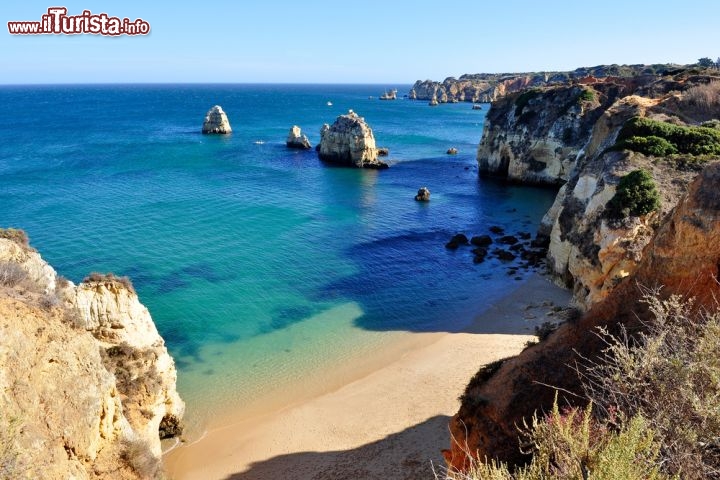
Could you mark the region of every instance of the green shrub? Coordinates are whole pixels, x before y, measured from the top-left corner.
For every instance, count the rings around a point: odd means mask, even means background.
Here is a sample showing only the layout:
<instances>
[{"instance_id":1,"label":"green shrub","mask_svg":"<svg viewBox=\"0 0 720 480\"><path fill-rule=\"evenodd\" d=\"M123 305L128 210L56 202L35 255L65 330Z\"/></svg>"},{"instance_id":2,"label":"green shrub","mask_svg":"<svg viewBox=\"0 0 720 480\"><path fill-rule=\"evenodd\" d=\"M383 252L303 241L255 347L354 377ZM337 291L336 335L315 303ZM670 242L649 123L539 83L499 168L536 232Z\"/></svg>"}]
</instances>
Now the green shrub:
<instances>
[{"instance_id":1,"label":"green shrub","mask_svg":"<svg viewBox=\"0 0 720 480\"><path fill-rule=\"evenodd\" d=\"M634 117L625 123L618 136L617 148L632 148L628 146L624 146L623 142L634 137L658 137L667 141L676 149L678 153L696 155L720 155L720 131L714 128L702 127L679 126L642 117Z\"/></svg>"},{"instance_id":2,"label":"green shrub","mask_svg":"<svg viewBox=\"0 0 720 480\"><path fill-rule=\"evenodd\" d=\"M595 94L593 90L587 89L583 89L583 90L578 97L578 102L587 101L594 101L595 99Z\"/></svg>"},{"instance_id":3,"label":"green shrub","mask_svg":"<svg viewBox=\"0 0 720 480\"><path fill-rule=\"evenodd\" d=\"M661 137L652 135L647 137L635 136L631 137L618 143L617 146L620 149L626 149L642 153L646 155L653 156L663 157L679 153L677 149L672 143Z\"/></svg>"},{"instance_id":4,"label":"green shrub","mask_svg":"<svg viewBox=\"0 0 720 480\"><path fill-rule=\"evenodd\" d=\"M654 182L651 175L647 171L640 169L631 172L621 178L614 197L608 202L606 210L611 218L625 218L629 216L642 216L660 208L660 199Z\"/></svg>"}]
</instances>

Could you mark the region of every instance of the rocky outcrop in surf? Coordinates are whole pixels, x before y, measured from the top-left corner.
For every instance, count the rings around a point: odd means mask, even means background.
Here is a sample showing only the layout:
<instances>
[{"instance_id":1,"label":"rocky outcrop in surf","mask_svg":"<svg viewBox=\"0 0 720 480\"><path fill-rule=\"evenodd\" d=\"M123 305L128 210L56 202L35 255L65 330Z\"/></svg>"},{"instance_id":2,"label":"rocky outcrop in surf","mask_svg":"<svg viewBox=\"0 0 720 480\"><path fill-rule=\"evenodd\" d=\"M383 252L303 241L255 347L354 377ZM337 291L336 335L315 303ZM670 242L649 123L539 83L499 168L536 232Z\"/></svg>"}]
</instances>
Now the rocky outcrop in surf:
<instances>
[{"instance_id":1,"label":"rocky outcrop in surf","mask_svg":"<svg viewBox=\"0 0 720 480\"><path fill-rule=\"evenodd\" d=\"M325 124L320 130L321 138L318 153L320 159L327 162L360 168L384 169L388 167L387 163L378 160L378 154L372 129L363 118L351 110L347 114L338 116L335 122L331 125Z\"/></svg>"},{"instance_id":2,"label":"rocky outcrop in surf","mask_svg":"<svg viewBox=\"0 0 720 480\"><path fill-rule=\"evenodd\" d=\"M202 131L203 134L228 134L232 132L232 130L227 116L220 105L214 105L207 113L203 122Z\"/></svg>"},{"instance_id":3,"label":"rocky outcrop in surf","mask_svg":"<svg viewBox=\"0 0 720 480\"><path fill-rule=\"evenodd\" d=\"M312 148L312 146L307 136L304 133L303 135L300 127L296 125L291 127L286 140L286 147L294 149L308 150Z\"/></svg>"},{"instance_id":4,"label":"rocky outcrop in surf","mask_svg":"<svg viewBox=\"0 0 720 480\"><path fill-rule=\"evenodd\" d=\"M4 320L0 326L3 345L0 351L0 441L3 445L3 471L11 478L145 479L161 477L160 439L180 435L184 404L177 394L175 366L147 310L140 302L128 280L110 275L92 275L77 286L59 276L27 243L0 229L0 315Z\"/></svg>"}]
</instances>

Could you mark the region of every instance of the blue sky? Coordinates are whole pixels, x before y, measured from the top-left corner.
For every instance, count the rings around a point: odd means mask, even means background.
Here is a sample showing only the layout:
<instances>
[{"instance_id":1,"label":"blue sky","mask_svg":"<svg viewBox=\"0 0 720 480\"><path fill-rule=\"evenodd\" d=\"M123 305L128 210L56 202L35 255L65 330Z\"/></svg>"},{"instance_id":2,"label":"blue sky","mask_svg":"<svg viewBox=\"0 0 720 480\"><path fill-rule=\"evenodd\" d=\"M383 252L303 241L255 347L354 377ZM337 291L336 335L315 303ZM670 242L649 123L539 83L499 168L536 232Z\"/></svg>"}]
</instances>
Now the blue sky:
<instances>
[{"instance_id":1,"label":"blue sky","mask_svg":"<svg viewBox=\"0 0 720 480\"><path fill-rule=\"evenodd\" d=\"M157 0L57 1L2 1L0 43L0 84L130 82L411 83L417 79L437 79L469 73L564 70L609 63L693 63L701 56L720 57L720 2L713 0L656 1L602 0L594 2L495 0L415 1L409 2L366 0L309 1L227 0L162 2ZM50 6L64 5L72 15L84 10L133 19L140 17L149 22L152 30L149 36L121 37L44 35L18 36L8 34L6 21L39 20Z\"/></svg>"}]
</instances>

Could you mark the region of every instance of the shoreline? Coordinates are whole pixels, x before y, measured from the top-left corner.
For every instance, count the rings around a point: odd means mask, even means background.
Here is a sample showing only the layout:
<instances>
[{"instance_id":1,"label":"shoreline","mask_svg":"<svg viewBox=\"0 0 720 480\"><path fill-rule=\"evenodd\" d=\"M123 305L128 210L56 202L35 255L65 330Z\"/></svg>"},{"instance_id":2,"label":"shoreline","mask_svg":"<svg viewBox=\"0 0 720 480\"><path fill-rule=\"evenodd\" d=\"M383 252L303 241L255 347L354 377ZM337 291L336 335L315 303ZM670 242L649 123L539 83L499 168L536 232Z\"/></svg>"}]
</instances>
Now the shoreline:
<instances>
[{"instance_id":1,"label":"shoreline","mask_svg":"<svg viewBox=\"0 0 720 480\"><path fill-rule=\"evenodd\" d=\"M275 402L263 412L230 412L215 421L201 437L189 443L173 447L163 458L169 478L177 480L208 479L231 479L236 480L270 478L319 479L364 478L433 478L431 464L444 466L440 450L449 446L448 420L459 408L458 398L471 378L483 364L518 353L532 337L534 326L553 318L547 316L553 305L566 306L571 294L540 274L532 274L504 297L490 305L476 317L471 326L462 333L409 333L376 358L354 372L345 372L332 378L326 392L308 397L288 395L293 401Z\"/></svg>"}]
</instances>

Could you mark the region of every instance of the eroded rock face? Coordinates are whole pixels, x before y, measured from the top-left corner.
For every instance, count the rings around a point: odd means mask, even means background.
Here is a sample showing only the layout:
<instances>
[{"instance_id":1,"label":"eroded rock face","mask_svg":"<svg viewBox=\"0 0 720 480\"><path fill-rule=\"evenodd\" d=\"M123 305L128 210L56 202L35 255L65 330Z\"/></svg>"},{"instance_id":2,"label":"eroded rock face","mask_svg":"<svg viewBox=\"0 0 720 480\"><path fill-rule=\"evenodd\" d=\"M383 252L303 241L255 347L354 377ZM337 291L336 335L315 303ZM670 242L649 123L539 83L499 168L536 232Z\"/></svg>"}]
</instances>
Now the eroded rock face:
<instances>
[{"instance_id":1,"label":"eroded rock face","mask_svg":"<svg viewBox=\"0 0 720 480\"><path fill-rule=\"evenodd\" d=\"M0 395L0 433L2 442L11 446L14 473L23 472L22 478L132 479L137 478L156 478L161 472L160 434L179 434L184 405L177 393L175 366L147 310L139 301L132 287L114 277L93 276L94 280L75 285L59 277L37 252L22 244L0 238L0 263L16 265L25 273L25 278L14 286L0 285Z\"/></svg>"},{"instance_id":2,"label":"eroded rock face","mask_svg":"<svg viewBox=\"0 0 720 480\"><path fill-rule=\"evenodd\" d=\"M307 136L303 134L300 127L296 125L291 127L286 140L286 146L289 148L307 150L313 148Z\"/></svg>"},{"instance_id":3,"label":"eroded rock face","mask_svg":"<svg viewBox=\"0 0 720 480\"><path fill-rule=\"evenodd\" d=\"M165 346L146 307L140 303L136 293L132 289L120 282L112 280L92 280L83 282L76 287L74 304L81 324L104 346L106 365L118 378L118 387L122 395L125 414L137 434L146 441L154 454L159 456L161 452L159 437L160 425L164 418L183 418L184 405L176 390L177 373L174 363ZM144 388L138 387L138 382L144 383Z\"/></svg>"},{"instance_id":4,"label":"eroded rock face","mask_svg":"<svg viewBox=\"0 0 720 480\"><path fill-rule=\"evenodd\" d=\"M203 134L228 134L232 132L232 130L227 116L220 105L214 105L207 113L203 122L202 131Z\"/></svg>"},{"instance_id":5,"label":"eroded rock face","mask_svg":"<svg viewBox=\"0 0 720 480\"><path fill-rule=\"evenodd\" d=\"M477 154L479 171L482 176L498 177L520 183L547 185L560 185L568 180L598 118L624 90L619 86L603 84L596 89L577 85L528 90L503 97L492 105L486 119Z\"/></svg>"},{"instance_id":6,"label":"eroded rock face","mask_svg":"<svg viewBox=\"0 0 720 480\"><path fill-rule=\"evenodd\" d=\"M635 116L653 115L652 111L660 101L632 95L621 99L603 113L594 126L576 169L566 185L561 188L552 207L542 220L539 235L549 237L548 263L552 271L569 287L573 289L576 305L585 309L605 298L622 279L633 274L642 258L644 249L650 240L656 227L675 206L685 191L686 186L697 173L679 170L638 153L606 151L614 142L625 121ZM605 207L615 194L617 184L623 175L641 168L650 172L662 196L661 210L639 218L633 217L621 222L608 220Z\"/></svg>"},{"instance_id":7,"label":"eroded rock face","mask_svg":"<svg viewBox=\"0 0 720 480\"><path fill-rule=\"evenodd\" d=\"M325 124L321 129L321 139L318 152L319 158L323 161L361 168L387 168L387 164L378 160L377 150L372 130L364 119L351 110L347 114L338 116L335 122L331 125Z\"/></svg>"},{"instance_id":8,"label":"eroded rock face","mask_svg":"<svg viewBox=\"0 0 720 480\"><path fill-rule=\"evenodd\" d=\"M463 395L460 409L450 422L452 440L449 449L443 452L451 469L463 471L470 465L469 452L478 459L518 462L525 460L518 447L517 426L537 412L550 409L557 395L559 405L573 405L577 403L581 389L575 367L596 359L607 346L597 332L598 327L606 327L610 333L619 334L621 324L631 331L642 327L643 323L651 320L652 314L641 300L645 291L642 287L653 288L662 287L659 294L664 298L676 294L695 299L695 307L713 310L717 307L716 300L720 295L720 284L716 281L720 259L720 192L717 187L720 177L720 161L706 167L691 183L686 193L653 234L634 272L623 280L603 299L599 301L578 321L564 324L545 341L524 351L518 356L501 362L475 378Z\"/></svg>"}]
</instances>

